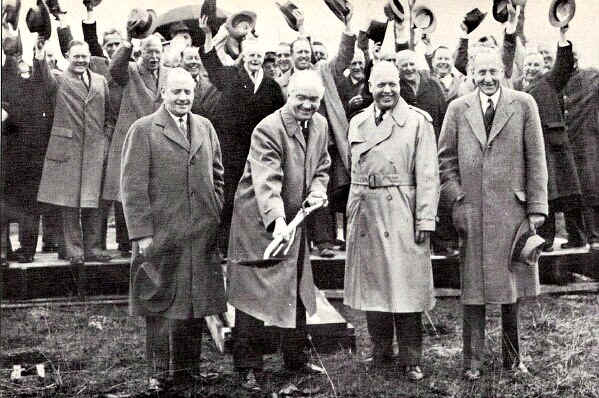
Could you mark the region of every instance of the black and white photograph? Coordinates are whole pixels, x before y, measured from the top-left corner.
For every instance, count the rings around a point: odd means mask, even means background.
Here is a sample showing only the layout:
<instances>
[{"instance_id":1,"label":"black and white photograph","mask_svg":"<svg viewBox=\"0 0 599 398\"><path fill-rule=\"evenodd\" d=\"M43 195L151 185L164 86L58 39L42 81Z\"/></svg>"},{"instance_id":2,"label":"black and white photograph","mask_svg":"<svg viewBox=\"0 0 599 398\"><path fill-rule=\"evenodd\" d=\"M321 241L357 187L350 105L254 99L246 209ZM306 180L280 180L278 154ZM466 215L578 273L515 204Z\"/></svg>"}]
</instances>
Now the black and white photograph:
<instances>
[{"instance_id":1,"label":"black and white photograph","mask_svg":"<svg viewBox=\"0 0 599 398\"><path fill-rule=\"evenodd\" d=\"M121 398L285 398L599 398L599 83L598 0L1 0L0 269L0 398L42 397Z\"/></svg>"}]
</instances>

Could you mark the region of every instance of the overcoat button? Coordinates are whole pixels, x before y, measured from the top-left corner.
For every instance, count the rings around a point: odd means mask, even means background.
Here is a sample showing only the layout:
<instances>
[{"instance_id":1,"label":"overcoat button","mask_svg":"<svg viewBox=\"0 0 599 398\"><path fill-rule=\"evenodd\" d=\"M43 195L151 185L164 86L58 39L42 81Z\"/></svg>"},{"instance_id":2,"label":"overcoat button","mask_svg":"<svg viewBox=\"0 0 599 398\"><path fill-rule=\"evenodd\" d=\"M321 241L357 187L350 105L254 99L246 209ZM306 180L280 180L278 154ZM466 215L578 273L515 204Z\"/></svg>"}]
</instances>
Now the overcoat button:
<instances>
[{"instance_id":1,"label":"overcoat button","mask_svg":"<svg viewBox=\"0 0 599 398\"><path fill-rule=\"evenodd\" d=\"M392 196L390 193L387 197L387 198L390 202L392 200Z\"/></svg>"},{"instance_id":2,"label":"overcoat button","mask_svg":"<svg viewBox=\"0 0 599 398\"><path fill-rule=\"evenodd\" d=\"M384 235L387 239L389 237L389 233L386 231L385 230Z\"/></svg>"},{"instance_id":3,"label":"overcoat button","mask_svg":"<svg viewBox=\"0 0 599 398\"><path fill-rule=\"evenodd\" d=\"M360 235L361 237L365 237L366 235L365 231L364 233L363 231Z\"/></svg>"}]
</instances>

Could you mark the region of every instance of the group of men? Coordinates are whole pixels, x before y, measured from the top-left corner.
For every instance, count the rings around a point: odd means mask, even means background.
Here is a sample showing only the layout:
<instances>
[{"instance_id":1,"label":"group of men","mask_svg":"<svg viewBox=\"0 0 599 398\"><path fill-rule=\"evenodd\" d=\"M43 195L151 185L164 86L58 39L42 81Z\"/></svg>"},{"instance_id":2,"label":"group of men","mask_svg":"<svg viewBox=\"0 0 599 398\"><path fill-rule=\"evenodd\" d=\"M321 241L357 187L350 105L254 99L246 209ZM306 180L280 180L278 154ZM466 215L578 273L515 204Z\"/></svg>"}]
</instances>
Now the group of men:
<instances>
[{"instance_id":1,"label":"group of men","mask_svg":"<svg viewBox=\"0 0 599 398\"><path fill-rule=\"evenodd\" d=\"M310 260L311 241L322 256L332 256L337 234L336 212L344 213L347 221L344 304L365 312L373 349L368 362L374 368L400 365L409 381L422 380L422 313L434 308L431 249L452 254L459 248L463 312L463 374L468 381L480 378L485 342L485 304L501 304L503 366L508 372L527 373L519 348L518 299L539 294L539 278L536 257L520 259L521 240L540 235L545 239L545 251L553 248L556 212L564 211L572 248L588 243L599 249L597 162L599 71L578 69L576 51L566 37L567 21L560 25L560 38L554 64L536 50L524 54L522 66L515 59L523 51L522 8L508 4L502 50L493 37L467 42L476 27L466 22L456 57L444 46L433 49L427 36L419 38L426 44L430 71L417 69L417 55L399 40L410 28L396 11L380 34L353 31L351 5L347 4L341 19L345 26L337 54L329 59L325 46L305 36L302 13L296 6L284 15L300 36L268 55L254 33L255 17L241 12L216 29L213 12L199 15L196 32L182 21L171 26L168 50L160 36L151 32L152 10L135 9L129 16L127 36L107 30L101 47L96 36L92 2L85 2L84 41L73 40L60 12L55 13L61 47L70 65L62 72L53 65L41 33L36 44L31 72L11 56L3 57L2 81L11 87L3 96L3 121L24 148L36 139L36 157L21 158L31 168L24 208L21 261L33 260L41 211L37 201L60 207L60 254L74 265L107 260L103 227L110 202L114 204L119 250L131 253L130 313L146 317L146 356L154 373L152 388L201 383L200 361L203 318L227 311L226 301L235 308L233 362L241 387L255 392L264 388L264 324L281 328L284 367L291 373L314 374L322 372L306 356L306 316L316 313L316 292ZM287 243L288 251L278 263L255 267L273 238ZM303 207L322 206L304 226L287 225ZM23 92L37 104L24 110ZM239 55L227 36L239 36ZM220 264L225 253L228 259L226 279ZM399 356L392 351L394 334L399 341ZM135 54L133 37L139 37L139 56ZM11 38L15 28L5 21L5 28Z\"/></svg>"}]
</instances>

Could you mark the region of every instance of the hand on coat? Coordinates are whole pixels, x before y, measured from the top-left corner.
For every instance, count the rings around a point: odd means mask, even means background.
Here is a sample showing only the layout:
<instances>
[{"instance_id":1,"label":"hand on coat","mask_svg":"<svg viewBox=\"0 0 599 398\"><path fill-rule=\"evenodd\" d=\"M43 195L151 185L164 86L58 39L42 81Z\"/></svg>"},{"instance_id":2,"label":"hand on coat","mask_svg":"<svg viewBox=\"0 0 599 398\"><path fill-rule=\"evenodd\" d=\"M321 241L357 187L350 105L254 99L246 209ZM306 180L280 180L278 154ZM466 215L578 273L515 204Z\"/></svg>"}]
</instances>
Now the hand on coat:
<instances>
[{"instance_id":1,"label":"hand on coat","mask_svg":"<svg viewBox=\"0 0 599 398\"><path fill-rule=\"evenodd\" d=\"M307 197L302 204L303 207L311 207L317 205L318 205L324 202L324 204L322 204L322 207L326 207L328 204L328 200L326 194L322 193L318 193L310 192Z\"/></svg>"},{"instance_id":2,"label":"hand on coat","mask_svg":"<svg viewBox=\"0 0 599 398\"><path fill-rule=\"evenodd\" d=\"M529 226L530 230L536 233L537 229L538 228L542 226L545 221L545 216L541 214L529 214L528 216Z\"/></svg>"},{"instance_id":3,"label":"hand on coat","mask_svg":"<svg viewBox=\"0 0 599 398\"><path fill-rule=\"evenodd\" d=\"M415 241L417 244L421 244L427 241L427 239L430 235L430 231L423 231L417 230L416 232Z\"/></svg>"},{"instance_id":4,"label":"hand on coat","mask_svg":"<svg viewBox=\"0 0 599 398\"><path fill-rule=\"evenodd\" d=\"M151 237L145 237L138 240L137 241L138 249L139 253L143 256L147 256L149 249L153 243L153 237L149 236Z\"/></svg>"},{"instance_id":5,"label":"hand on coat","mask_svg":"<svg viewBox=\"0 0 599 398\"><path fill-rule=\"evenodd\" d=\"M452 210L452 218L454 226L461 237L467 233L468 217L471 217L470 204L464 203L462 199L461 201L455 203Z\"/></svg>"}]
</instances>

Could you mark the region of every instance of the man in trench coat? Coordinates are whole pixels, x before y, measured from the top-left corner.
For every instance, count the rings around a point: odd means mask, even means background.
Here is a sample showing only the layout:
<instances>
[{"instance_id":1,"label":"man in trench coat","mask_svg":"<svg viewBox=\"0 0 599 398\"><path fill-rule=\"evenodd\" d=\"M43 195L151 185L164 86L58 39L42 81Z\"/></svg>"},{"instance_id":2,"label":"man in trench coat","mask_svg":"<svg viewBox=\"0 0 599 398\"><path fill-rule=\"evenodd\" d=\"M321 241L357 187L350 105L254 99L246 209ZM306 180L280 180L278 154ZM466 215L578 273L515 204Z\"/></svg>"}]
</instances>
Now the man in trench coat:
<instances>
[{"instance_id":1,"label":"man in trench coat","mask_svg":"<svg viewBox=\"0 0 599 398\"><path fill-rule=\"evenodd\" d=\"M89 70L90 55L87 43L74 40L70 43L69 54L69 67L63 74L56 76L45 69L45 78L56 92L56 102L52 129L45 158L43 172L38 194L38 201L62 206L63 230L66 255L72 264L79 265L86 261L106 261L111 258L102 250L102 211L100 207L100 200L105 159L105 154L111 138L112 127L107 116L110 109L108 85L104 77ZM37 48L35 57L39 61L45 57L44 51Z\"/></svg>"},{"instance_id":2,"label":"man in trench coat","mask_svg":"<svg viewBox=\"0 0 599 398\"><path fill-rule=\"evenodd\" d=\"M530 95L499 86L503 71L499 54L493 50L478 52L473 61L476 91L457 99L450 103L442 129L439 144L439 156L442 191L446 202L452 205L452 220L463 241L461 268L461 298L463 306L463 356L464 376L470 380L479 379L484 344L485 304L502 304L502 340L503 364L505 368L526 371L519 357L518 297L517 286L528 286L527 290L538 292L538 270L535 266L523 275L512 271L510 249L519 224L527 217L532 230L541 226L548 212L547 186L548 177L542 131L537 105Z\"/></svg>"},{"instance_id":3,"label":"man in trench coat","mask_svg":"<svg viewBox=\"0 0 599 398\"><path fill-rule=\"evenodd\" d=\"M351 158L351 185L348 203L348 247L345 278L344 303L355 309L366 311L368 329L373 341L373 366L377 367L391 363L394 325L399 339L400 358L404 363L408 378L415 381L424 377L420 365L422 354L422 312L432 309L434 304L432 270L429 235L434 229L440 188L439 181L436 139L431 117L425 112L409 105L399 96L400 88L399 72L393 63L382 61L374 66L368 83L375 102L350 121L349 137Z\"/></svg>"},{"instance_id":4,"label":"man in trench coat","mask_svg":"<svg viewBox=\"0 0 599 398\"><path fill-rule=\"evenodd\" d=\"M306 311L312 315L316 312L315 289L307 244L307 229L302 225L296 233L283 237L293 242L285 260L269 268L254 268L237 265L239 261L261 259L266 248L274 237L282 235L286 225L305 204L311 205L325 199L330 159L327 150L327 121L317 111L325 90L318 75L315 71L301 71L294 74L289 83L289 94L286 105L264 119L254 130L244 173L239 183L235 198L229 245L228 302L236 308L233 353L234 364L244 388L255 390L260 389L263 361L262 357L264 322L284 329L282 345L285 367L293 371L307 372L310 368L304 351L306 335Z\"/></svg>"},{"instance_id":5,"label":"man in trench coat","mask_svg":"<svg viewBox=\"0 0 599 398\"><path fill-rule=\"evenodd\" d=\"M185 383L198 374L201 349L202 320L204 316L226 312L223 275L215 240L223 203L223 171L220 148L214 128L208 119L190 112L193 101L194 80L187 71L177 68L172 71L163 90L164 104L155 112L138 120L131 126L124 142L121 177L121 193L125 216L134 249L131 271L130 296L130 314L146 316L147 334L146 354L156 373L169 371L169 358L172 356L176 383ZM152 274L159 283L147 283Z\"/></svg>"}]
</instances>

